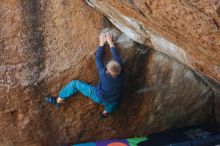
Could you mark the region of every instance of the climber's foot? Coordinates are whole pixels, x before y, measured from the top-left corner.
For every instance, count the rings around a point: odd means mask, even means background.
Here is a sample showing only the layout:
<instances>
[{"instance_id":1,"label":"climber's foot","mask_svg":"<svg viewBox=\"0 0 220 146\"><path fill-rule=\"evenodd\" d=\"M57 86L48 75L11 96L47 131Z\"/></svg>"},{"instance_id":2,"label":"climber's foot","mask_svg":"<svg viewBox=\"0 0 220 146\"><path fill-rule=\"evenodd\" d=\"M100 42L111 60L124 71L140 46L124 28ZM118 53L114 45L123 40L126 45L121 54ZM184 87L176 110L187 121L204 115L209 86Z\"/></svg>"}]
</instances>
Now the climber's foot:
<instances>
[{"instance_id":1,"label":"climber's foot","mask_svg":"<svg viewBox=\"0 0 220 146\"><path fill-rule=\"evenodd\" d=\"M57 102L58 97L52 97L46 96L45 99L46 104L52 104L56 106L57 107L61 106L59 105L61 104Z\"/></svg>"},{"instance_id":2,"label":"climber's foot","mask_svg":"<svg viewBox=\"0 0 220 146\"><path fill-rule=\"evenodd\" d=\"M106 118L111 114L103 112L101 113L100 114L100 118L99 116L100 120L101 120Z\"/></svg>"}]
</instances>

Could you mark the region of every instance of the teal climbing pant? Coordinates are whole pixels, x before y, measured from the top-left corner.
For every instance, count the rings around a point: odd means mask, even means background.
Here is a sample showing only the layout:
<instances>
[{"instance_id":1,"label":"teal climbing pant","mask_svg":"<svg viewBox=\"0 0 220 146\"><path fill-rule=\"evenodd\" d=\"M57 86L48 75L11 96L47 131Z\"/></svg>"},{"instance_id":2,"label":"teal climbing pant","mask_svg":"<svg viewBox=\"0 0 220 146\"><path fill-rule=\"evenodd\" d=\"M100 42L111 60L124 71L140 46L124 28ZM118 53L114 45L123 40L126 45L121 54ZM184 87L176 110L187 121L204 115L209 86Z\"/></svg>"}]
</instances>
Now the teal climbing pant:
<instances>
[{"instance_id":1,"label":"teal climbing pant","mask_svg":"<svg viewBox=\"0 0 220 146\"><path fill-rule=\"evenodd\" d=\"M104 105L105 106L105 110L110 113L114 112L116 110L118 103L118 101L110 102L106 102L102 100L97 96L96 91L96 87L93 86L89 84L82 81L76 80L74 80L70 82L59 92L59 97L60 97L65 100L69 99L70 97L78 92L80 92L85 96L91 99L93 102Z\"/></svg>"},{"instance_id":2,"label":"teal climbing pant","mask_svg":"<svg viewBox=\"0 0 220 146\"><path fill-rule=\"evenodd\" d=\"M76 80L74 80L70 82L59 92L59 97L60 97L65 100L69 99L70 97L78 92L80 92L85 96L89 98L96 103L101 103L101 100L97 97L96 92L96 88L93 86L82 81Z\"/></svg>"}]
</instances>

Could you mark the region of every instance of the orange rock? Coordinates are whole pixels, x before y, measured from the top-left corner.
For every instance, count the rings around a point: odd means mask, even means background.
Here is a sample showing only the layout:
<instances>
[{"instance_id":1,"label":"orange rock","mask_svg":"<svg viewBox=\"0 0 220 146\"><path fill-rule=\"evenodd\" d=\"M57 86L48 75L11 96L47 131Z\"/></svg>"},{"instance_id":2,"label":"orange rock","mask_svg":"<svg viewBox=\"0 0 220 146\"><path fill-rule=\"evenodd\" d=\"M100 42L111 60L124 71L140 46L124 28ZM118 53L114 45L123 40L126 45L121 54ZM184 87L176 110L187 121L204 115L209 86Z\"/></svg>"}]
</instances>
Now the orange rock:
<instances>
[{"instance_id":1,"label":"orange rock","mask_svg":"<svg viewBox=\"0 0 220 146\"><path fill-rule=\"evenodd\" d=\"M207 34L213 34L211 29L218 32L214 25L209 26L211 20L190 7L185 0L183 5L176 2L170 3L164 0L158 3L154 1L146 1L138 5L126 2L123 6L120 1L98 1L100 5L99 9L106 9L103 15L108 15L111 22L118 27L120 21L123 33L118 30L101 14L89 6L82 0L71 1L67 0L43 0L39 1L31 0L27 1L3 0L0 3L0 15L2 19L0 23L0 49L1 53L0 58L1 63L0 68L0 145L14 145L18 146L31 145L60 145L66 143L74 143L122 137L140 136L169 129L175 127L180 127L197 124L206 121L210 121L213 117L213 93L211 87L204 82L208 76L215 78L219 69L217 60L218 60L216 45L208 43L210 36L206 38L200 32L192 31L189 24L179 18L189 14L185 12L196 12L196 21L202 20L202 29L207 29ZM95 65L95 53L100 32L107 27L114 28L116 44L125 67L125 71L127 75L121 104L117 112L107 119L100 121L98 117L103 107L93 103L85 97L79 94L73 97L58 109L51 106L44 106L43 96L47 95L57 95L58 91L68 82L74 79L79 79L95 85L98 81L98 76ZM180 30L179 25L175 29L180 31L172 31L169 14L176 21L173 25L183 23L187 30ZM142 45L131 40L130 38L149 45L155 49L175 57L174 59L156 51L146 49L146 45ZM112 59L107 46L105 54L106 61ZM212 40L217 43L218 35L212 35ZM194 40L194 35L201 35L201 40ZM188 67L197 70L202 69L198 75ZM179 9L178 14L172 14L172 9ZM121 11L126 17L115 15ZM211 71L215 61L215 74ZM197 22L192 22L192 27L197 26ZM142 12L136 12L140 6ZM110 5L115 11L110 12ZM144 31L147 26L152 29ZM135 20L143 21L144 25ZM208 46L206 52L203 46ZM186 9L182 15L182 8ZM113 19L113 15L120 17ZM165 9L169 13L163 13ZM200 45L202 40L205 44ZM151 41L148 39L154 36ZM164 45L169 47L164 49ZM212 47L213 51L208 50ZM191 36L188 35L191 31Z\"/></svg>"}]
</instances>

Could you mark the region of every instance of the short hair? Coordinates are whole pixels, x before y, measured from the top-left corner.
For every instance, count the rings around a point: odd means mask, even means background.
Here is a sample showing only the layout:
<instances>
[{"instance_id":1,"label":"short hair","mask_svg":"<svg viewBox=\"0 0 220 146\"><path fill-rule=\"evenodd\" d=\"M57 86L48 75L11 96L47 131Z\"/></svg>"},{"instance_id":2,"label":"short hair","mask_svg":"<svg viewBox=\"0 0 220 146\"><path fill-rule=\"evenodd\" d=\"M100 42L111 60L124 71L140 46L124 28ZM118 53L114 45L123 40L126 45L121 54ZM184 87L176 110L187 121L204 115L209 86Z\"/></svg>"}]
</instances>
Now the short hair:
<instances>
[{"instance_id":1,"label":"short hair","mask_svg":"<svg viewBox=\"0 0 220 146\"><path fill-rule=\"evenodd\" d=\"M118 76L121 72L121 66L117 61L113 60L112 60L108 62L107 65L107 69L110 73L110 74L114 76Z\"/></svg>"}]
</instances>

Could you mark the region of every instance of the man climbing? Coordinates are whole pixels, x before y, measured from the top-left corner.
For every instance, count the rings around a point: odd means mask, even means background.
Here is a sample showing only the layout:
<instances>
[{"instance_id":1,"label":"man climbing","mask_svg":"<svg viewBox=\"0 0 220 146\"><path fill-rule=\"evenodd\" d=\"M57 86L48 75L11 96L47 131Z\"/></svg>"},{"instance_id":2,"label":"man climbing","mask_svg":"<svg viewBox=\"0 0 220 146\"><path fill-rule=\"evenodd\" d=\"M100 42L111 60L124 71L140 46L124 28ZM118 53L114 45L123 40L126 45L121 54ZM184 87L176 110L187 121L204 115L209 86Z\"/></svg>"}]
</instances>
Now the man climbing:
<instances>
[{"instance_id":1,"label":"man climbing","mask_svg":"<svg viewBox=\"0 0 220 146\"><path fill-rule=\"evenodd\" d=\"M97 49L96 54L96 64L98 71L99 77L99 81L97 86L96 87L79 80L74 80L68 83L59 93L59 97L45 97L46 102L58 106L68 99L73 95L78 92L80 92L84 95L91 99L94 102L99 104L104 105L105 109L104 110L101 114L101 118L105 118L111 113L115 111L118 105L119 99L121 93L124 77L123 69L122 68L122 64L115 47L112 39L112 35L108 33L102 33L99 38L100 39L100 43ZM113 58L113 60L109 61L105 67L102 60L102 56L104 51L104 45L107 41L110 46L110 48Z\"/></svg>"}]
</instances>

